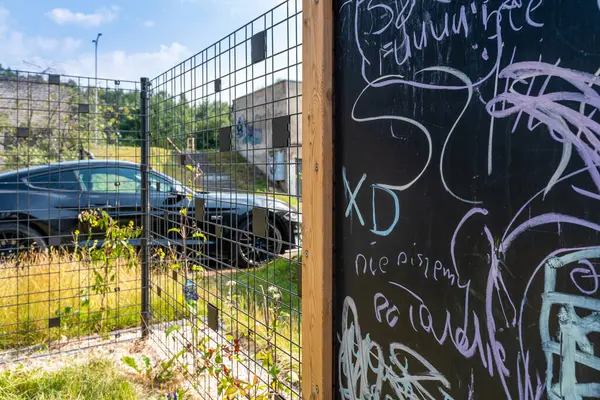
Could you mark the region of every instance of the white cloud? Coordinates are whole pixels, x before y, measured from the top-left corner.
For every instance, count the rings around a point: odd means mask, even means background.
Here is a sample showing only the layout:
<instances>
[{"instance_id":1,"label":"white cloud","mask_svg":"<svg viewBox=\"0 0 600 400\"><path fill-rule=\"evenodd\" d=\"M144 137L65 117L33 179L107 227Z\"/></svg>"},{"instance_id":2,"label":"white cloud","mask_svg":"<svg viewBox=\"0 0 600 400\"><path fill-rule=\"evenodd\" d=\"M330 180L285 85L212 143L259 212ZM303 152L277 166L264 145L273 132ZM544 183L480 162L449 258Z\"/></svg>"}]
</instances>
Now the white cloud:
<instances>
[{"instance_id":1,"label":"white cloud","mask_svg":"<svg viewBox=\"0 0 600 400\"><path fill-rule=\"evenodd\" d=\"M105 7L97 10L93 13L87 14L80 12L74 12L65 8L56 8L45 14L59 25L72 24L78 25L86 28L97 27L103 24L108 23L114 20L118 17L119 7L115 6Z\"/></svg>"},{"instance_id":2,"label":"white cloud","mask_svg":"<svg viewBox=\"0 0 600 400\"><path fill-rule=\"evenodd\" d=\"M147 28L151 28L155 26L155 21L151 20L146 20L145 22L144 20L143 26Z\"/></svg>"},{"instance_id":3,"label":"white cloud","mask_svg":"<svg viewBox=\"0 0 600 400\"><path fill-rule=\"evenodd\" d=\"M90 77L94 76L94 52L74 53L81 47L82 41L71 37L57 38L26 35L13 27L11 23L11 16L8 9L0 6L0 59L3 65L13 68L37 72L51 68L53 72L64 74ZM165 71L192 55L191 51L180 43L175 42L169 45L162 45L153 51L141 52L128 52L122 51L100 52L98 65L99 69L99 77L138 81L143 76L152 78Z\"/></svg>"},{"instance_id":4,"label":"white cloud","mask_svg":"<svg viewBox=\"0 0 600 400\"><path fill-rule=\"evenodd\" d=\"M79 48L82 42L81 40L74 39L70 37L65 38L67 39L63 39L62 46L63 51L67 53L71 53L73 52Z\"/></svg>"},{"instance_id":5,"label":"white cloud","mask_svg":"<svg viewBox=\"0 0 600 400\"><path fill-rule=\"evenodd\" d=\"M122 51L114 51L100 54L98 62L98 74L99 78L130 80L137 81L143 76L152 78L165 71L192 55L192 51L180 44L175 42L170 45L161 45L157 51L146 52L130 53ZM57 68L59 72L70 75L85 76L94 76L94 57L93 53L89 53L77 58L58 63Z\"/></svg>"},{"instance_id":6,"label":"white cloud","mask_svg":"<svg viewBox=\"0 0 600 400\"><path fill-rule=\"evenodd\" d=\"M8 24L10 13L8 9L0 7L0 36L4 34L8 29Z\"/></svg>"},{"instance_id":7,"label":"white cloud","mask_svg":"<svg viewBox=\"0 0 600 400\"><path fill-rule=\"evenodd\" d=\"M8 9L0 7L0 59L4 65L14 68L43 70L54 65L53 57L59 57L72 56L75 50L79 48L82 42L71 37L61 38L57 38L37 36L28 36L12 27L11 22L10 13ZM47 55L51 55L51 57L43 58Z\"/></svg>"},{"instance_id":8,"label":"white cloud","mask_svg":"<svg viewBox=\"0 0 600 400\"><path fill-rule=\"evenodd\" d=\"M50 38L38 37L34 39L37 46L40 50L45 51L51 51L56 50L56 49L59 45L59 40L54 38Z\"/></svg>"},{"instance_id":9,"label":"white cloud","mask_svg":"<svg viewBox=\"0 0 600 400\"><path fill-rule=\"evenodd\" d=\"M70 37L63 39L50 38L40 37L35 38L26 40L27 44L31 49L38 50L44 52L59 51L68 54L73 52L81 46L81 40L77 40Z\"/></svg>"},{"instance_id":10,"label":"white cloud","mask_svg":"<svg viewBox=\"0 0 600 400\"><path fill-rule=\"evenodd\" d=\"M210 0L210 1L219 5L219 6L229 10L230 14L235 15L249 15L254 17L258 17L260 13L264 13L281 4L283 0L254 0L250 2L247 0ZM198 0L181 0L184 2L189 2L194 3Z\"/></svg>"}]
</instances>

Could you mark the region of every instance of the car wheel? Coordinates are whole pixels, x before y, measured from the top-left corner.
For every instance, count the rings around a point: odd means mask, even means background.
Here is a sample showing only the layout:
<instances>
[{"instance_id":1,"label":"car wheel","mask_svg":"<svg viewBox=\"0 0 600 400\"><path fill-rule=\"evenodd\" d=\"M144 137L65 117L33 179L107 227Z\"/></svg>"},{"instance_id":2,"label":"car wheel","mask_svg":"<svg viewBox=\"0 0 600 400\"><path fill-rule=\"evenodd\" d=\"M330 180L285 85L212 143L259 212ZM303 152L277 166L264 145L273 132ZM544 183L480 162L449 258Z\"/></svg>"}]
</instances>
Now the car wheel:
<instances>
[{"instance_id":1,"label":"car wheel","mask_svg":"<svg viewBox=\"0 0 600 400\"><path fill-rule=\"evenodd\" d=\"M23 224L15 223L6 223L4 224L0 224L0 254L5 256L14 254L34 248L47 248L47 243L46 242L37 231Z\"/></svg>"},{"instance_id":2,"label":"car wheel","mask_svg":"<svg viewBox=\"0 0 600 400\"><path fill-rule=\"evenodd\" d=\"M270 221L268 228L268 238L257 237L252 232L252 222L247 219L240 223L236 243L237 248L235 252L234 263L234 267L245 268L259 266L269 261L275 255L281 254L283 249L283 237L279 228Z\"/></svg>"}]
</instances>

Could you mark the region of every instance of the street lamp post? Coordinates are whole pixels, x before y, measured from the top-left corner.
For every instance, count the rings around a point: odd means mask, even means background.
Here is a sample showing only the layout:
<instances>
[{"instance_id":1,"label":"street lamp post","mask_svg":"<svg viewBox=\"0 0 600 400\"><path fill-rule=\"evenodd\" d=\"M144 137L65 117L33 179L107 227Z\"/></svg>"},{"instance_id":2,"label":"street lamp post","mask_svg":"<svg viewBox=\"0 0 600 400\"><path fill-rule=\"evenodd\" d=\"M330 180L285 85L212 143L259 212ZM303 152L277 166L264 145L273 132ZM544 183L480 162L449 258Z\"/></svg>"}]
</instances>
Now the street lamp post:
<instances>
[{"instance_id":1,"label":"street lamp post","mask_svg":"<svg viewBox=\"0 0 600 400\"><path fill-rule=\"evenodd\" d=\"M98 48L99 40L103 33L98 33L96 38L93 42L95 46L95 121L95 143L97 146L98 136L98 129L97 125L98 117Z\"/></svg>"}]
</instances>

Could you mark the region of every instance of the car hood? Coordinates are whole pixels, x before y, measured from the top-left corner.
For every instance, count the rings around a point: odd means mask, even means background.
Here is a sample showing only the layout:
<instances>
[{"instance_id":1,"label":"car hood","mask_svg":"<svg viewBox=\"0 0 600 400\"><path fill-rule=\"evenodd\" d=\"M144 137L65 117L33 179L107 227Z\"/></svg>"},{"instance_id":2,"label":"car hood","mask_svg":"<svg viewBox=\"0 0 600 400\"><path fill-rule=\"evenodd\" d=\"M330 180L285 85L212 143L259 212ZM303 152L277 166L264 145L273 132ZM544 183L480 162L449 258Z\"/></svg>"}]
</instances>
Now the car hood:
<instances>
[{"instance_id":1,"label":"car hood","mask_svg":"<svg viewBox=\"0 0 600 400\"><path fill-rule=\"evenodd\" d=\"M225 192L209 192L205 193L196 193L195 198L201 198L205 200L205 205L209 208L216 207L228 209L259 207L263 207L272 210L287 212L297 212L297 210L284 201L265 195L249 193Z\"/></svg>"}]
</instances>

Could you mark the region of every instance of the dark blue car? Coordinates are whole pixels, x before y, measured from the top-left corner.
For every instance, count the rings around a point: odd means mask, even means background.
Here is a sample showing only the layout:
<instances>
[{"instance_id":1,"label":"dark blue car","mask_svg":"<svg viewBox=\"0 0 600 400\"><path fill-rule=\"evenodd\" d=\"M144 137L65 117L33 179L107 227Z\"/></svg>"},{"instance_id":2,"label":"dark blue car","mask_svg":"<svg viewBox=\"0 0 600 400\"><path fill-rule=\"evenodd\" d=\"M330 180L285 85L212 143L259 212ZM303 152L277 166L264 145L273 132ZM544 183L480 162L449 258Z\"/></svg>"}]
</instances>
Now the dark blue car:
<instances>
[{"instance_id":1,"label":"dark blue car","mask_svg":"<svg viewBox=\"0 0 600 400\"><path fill-rule=\"evenodd\" d=\"M104 209L122 225L133 221L138 226L143 226L141 165L129 162L105 160L91 160L52 164L0 174L0 250L3 254L30 247L62 246L72 244L74 231L79 229L82 238L86 238L86 227L77 218L82 211L92 209ZM300 213L285 202L267 196L232 192L196 192L167 175L152 170L149 176L151 221L150 244L157 246L201 247L209 258L230 260L235 266L244 267L262 264L271 256L281 254L295 246L299 237L301 220ZM260 214L263 235L256 234L254 214ZM193 231L201 231L206 237L205 243L191 237ZM181 238L182 227L186 227L187 237ZM187 209L186 217L182 216L181 209ZM196 211L197 206L204 209Z\"/></svg>"}]
</instances>

